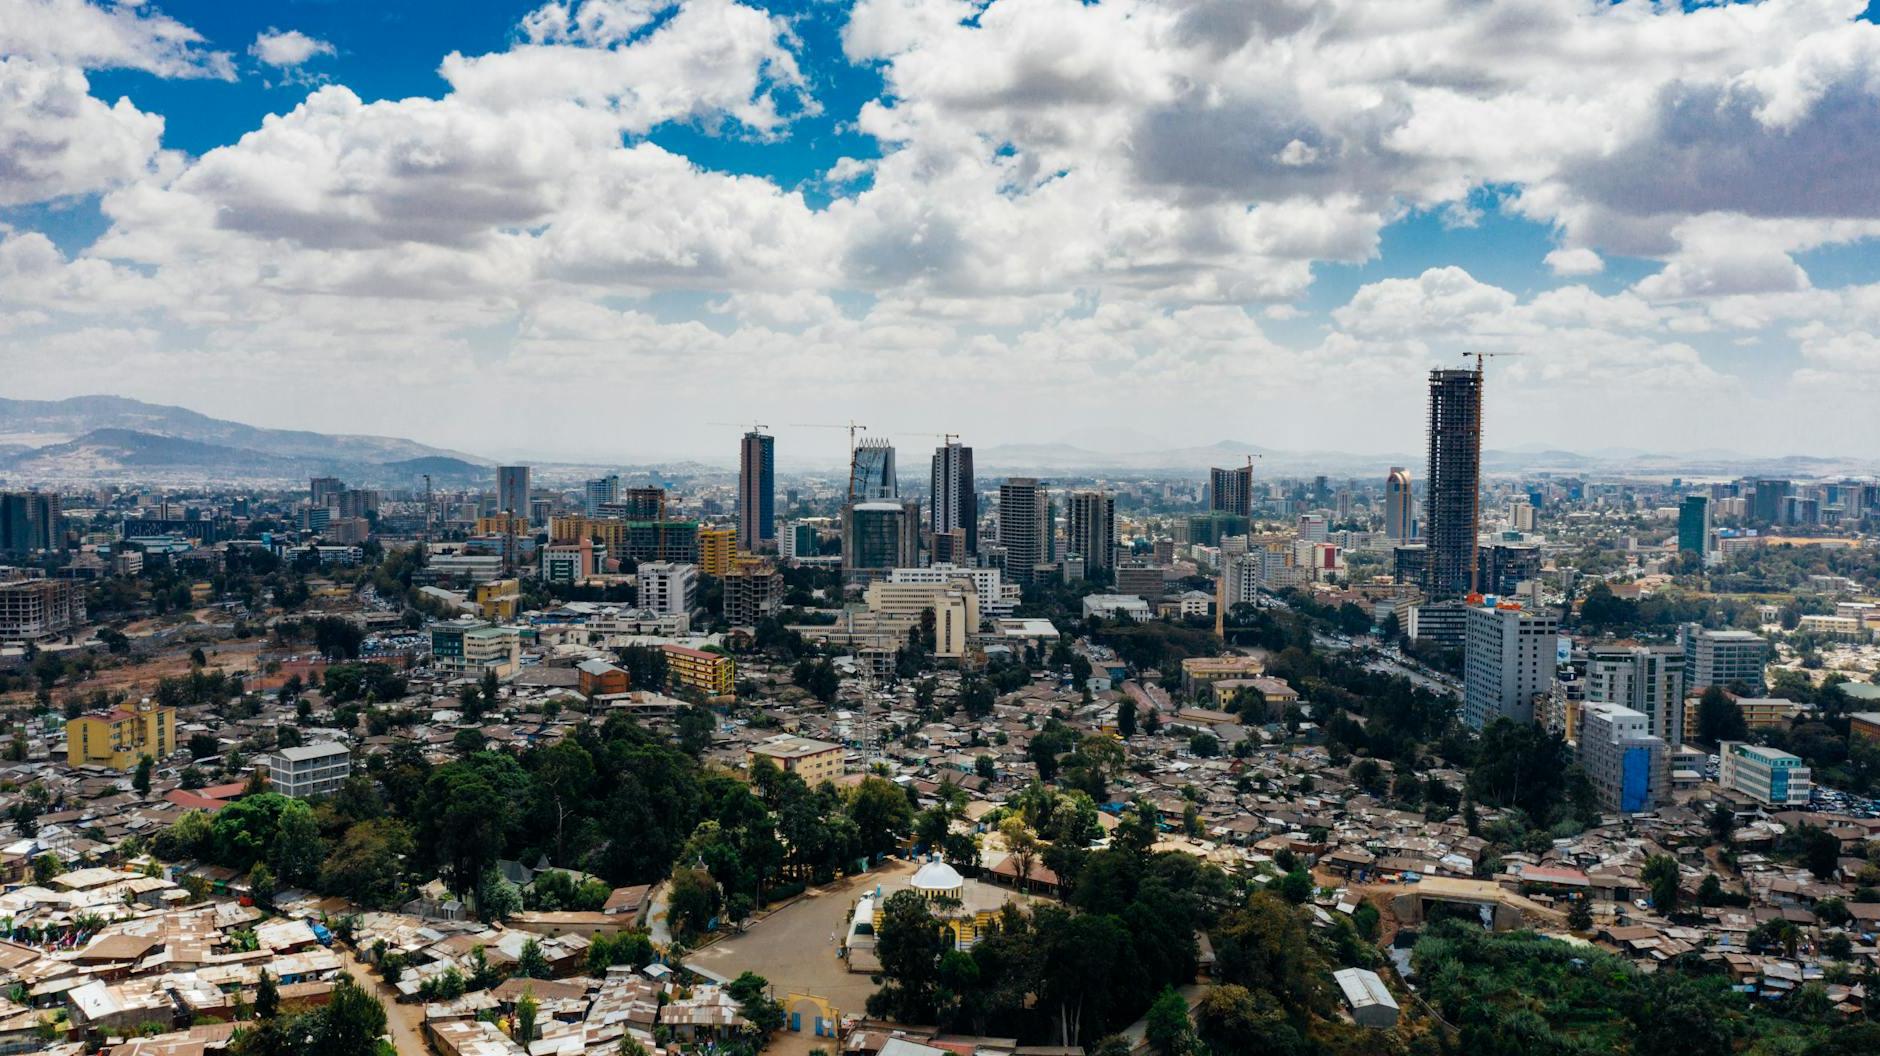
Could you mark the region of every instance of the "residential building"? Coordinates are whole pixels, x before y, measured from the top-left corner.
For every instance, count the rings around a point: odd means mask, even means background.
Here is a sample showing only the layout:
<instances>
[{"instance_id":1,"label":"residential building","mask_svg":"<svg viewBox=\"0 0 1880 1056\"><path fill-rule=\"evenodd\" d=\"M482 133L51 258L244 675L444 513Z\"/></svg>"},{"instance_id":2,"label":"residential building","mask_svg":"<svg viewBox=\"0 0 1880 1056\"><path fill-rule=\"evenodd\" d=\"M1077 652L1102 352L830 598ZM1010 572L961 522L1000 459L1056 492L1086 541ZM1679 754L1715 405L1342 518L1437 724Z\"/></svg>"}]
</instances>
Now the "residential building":
<instances>
[{"instance_id":1,"label":"residential building","mask_svg":"<svg viewBox=\"0 0 1880 1056\"><path fill-rule=\"evenodd\" d=\"M1685 656L1685 674L1688 691L1696 694L1713 685L1729 688L1737 685L1758 693L1764 688L1764 670L1769 654L1769 642L1748 630L1706 630L1697 624L1685 624L1680 631L1680 640Z\"/></svg>"},{"instance_id":2,"label":"residential building","mask_svg":"<svg viewBox=\"0 0 1880 1056\"><path fill-rule=\"evenodd\" d=\"M1191 695L1207 692L1212 683L1224 679L1248 679L1264 674L1264 663L1256 657L1231 655L1216 657L1195 657L1185 658L1180 662L1182 674L1182 691Z\"/></svg>"},{"instance_id":3,"label":"residential building","mask_svg":"<svg viewBox=\"0 0 1880 1056\"><path fill-rule=\"evenodd\" d=\"M433 624L431 630L433 667L448 678L466 677L479 678L487 671L494 671L498 678L509 678L520 665L520 632L518 628L493 626L476 620L456 620Z\"/></svg>"},{"instance_id":4,"label":"residential building","mask_svg":"<svg viewBox=\"0 0 1880 1056\"><path fill-rule=\"evenodd\" d=\"M530 466L499 466L497 472L497 511L526 519L531 515L530 496Z\"/></svg>"},{"instance_id":5,"label":"residential building","mask_svg":"<svg viewBox=\"0 0 1880 1056\"><path fill-rule=\"evenodd\" d=\"M1000 569L988 567L964 567L942 562L922 567L899 567L890 572L889 583L900 584L944 583L958 581L968 581L977 595L979 612L987 618L1000 618L1010 616L1022 599L1022 592L1015 584L1005 583Z\"/></svg>"},{"instance_id":6,"label":"residential building","mask_svg":"<svg viewBox=\"0 0 1880 1056\"><path fill-rule=\"evenodd\" d=\"M340 494L346 490L346 485L340 477L310 477L310 505L317 507L327 507L335 505Z\"/></svg>"},{"instance_id":7,"label":"residential building","mask_svg":"<svg viewBox=\"0 0 1880 1056\"><path fill-rule=\"evenodd\" d=\"M692 690L708 696L726 695L735 692L735 663L729 656L675 644L664 644L661 648L666 657L669 686Z\"/></svg>"},{"instance_id":8,"label":"residential building","mask_svg":"<svg viewBox=\"0 0 1880 1056\"><path fill-rule=\"evenodd\" d=\"M1385 492L1385 536L1392 543L1406 543L1415 536L1414 526L1415 522L1412 476L1405 467L1391 467L1386 479Z\"/></svg>"},{"instance_id":9,"label":"residential building","mask_svg":"<svg viewBox=\"0 0 1880 1056\"><path fill-rule=\"evenodd\" d=\"M583 494L584 501L583 508L586 515L590 517L599 516L604 505L615 503L619 501L620 477L616 474L611 474L603 477L587 480L584 485Z\"/></svg>"},{"instance_id":10,"label":"residential building","mask_svg":"<svg viewBox=\"0 0 1880 1056\"><path fill-rule=\"evenodd\" d=\"M933 455L929 498L931 535L949 537L948 550L959 549L951 544L963 538L963 551L939 555L936 544L936 559L961 563L979 552L977 492L973 469L973 449L950 441L937 449Z\"/></svg>"},{"instance_id":11,"label":"residential building","mask_svg":"<svg viewBox=\"0 0 1880 1056\"><path fill-rule=\"evenodd\" d=\"M1588 650L1586 702L1621 705L1647 716L1647 732L1674 748L1682 744L1685 736L1684 654L1675 646L1646 646L1629 643L1597 645Z\"/></svg>"},{"instance_id":12,"label":"residential building","mask_svg":"<svg viewBox=\"0 0 1880 1056\"><path fill-rule=\"evenodd\" d=\"M1871 635L1863 619L1855 616L1818 614L1807 614L1799 617L1798 631L1803 634L1815 635L1837 641L1864 642L1870 640Z\"/></svg>"},{"instance_id":13,"label":"residential building","mask_svg":"<svg viewBox=\"0 0 1880 1056\"><path fill-rule=\"evenodd\" d=\"M519 613L520 603L520 580L513 578L506 578L475 584L472 599L478 614L483 620L501 622L514 620Z\"/></svg>"},{"instance_id":14,"label":"residential building","mask_svg":"<svg viewBox=\"0 0 1880 1056\"><path fill-rule=\"evenodd\" d=\"M1298 540L1310 543L1326 543L1329 538L1329 528L1327 518L1321 514L1303 514L1298 517L1296 527L1296 536Z\"/></svg>"},{"instance_id":15,"label":"residential building","mask_svg":"<svg viewBox=\"0 0 1880 1056\"><path fill-rule=\"evenodd\" d=\"M160 763L176 750L174 708L155 704L148 697L133 706L122 706L107 712L93 712L82 714L66 722L67 762L70 767L100 766L122 771L133 770L146 755Z\"/></svg>"},{"instance_id":16,"label":"residential building","mask_svg":"<svg viewBox=\"0 0 1880 1056\"><path fill-rule=\"evenodd\" d=\"M783 576L775 564L767 560L742 560L721 580L723 593L723 614L726 621L734 627L753 627L762 620L774 616L781 610L785 590Z\"/></svg>"},{"instance_id":17,"label":"residential building","mask_svg":"<svg viewBox=\"0 0 1880 1056\"><path fill-rule=\"evenodd\" d=\"M1000 486L998 510L998 541L1005 553L1006 577L1024 586L1034 581L1038 567L1052 560L1052 520L1047 492L1037 478L1010 477Z\"/></svg>"},{"instance_id":18,"label":"residential building","mask_svg":"<svg viewBox=\"0 0 1880 1056\"><path fill-rule=\"evenodd\" d=\"M577 542L567 543L552 543L542 548L540 556L540 577L545 582L561 584L575 584L596 574L605 553L604 547L597 551L592 539L584 537Z\"/></svg>"},{"instance_id":19,"label":"residential building","mask_svg":"<svg viewBox=\"0 0 1880 1056\"><path fill-rule=\"evenodd\" d=\"M84 625L87 618L84 587L69 578L50 579L34 576L26 578L0 579L0 641L36 641L68 633Z\"/></svg>"},{"instance_id":20,"label":"residential building","mask_svg":"<svg viewBox=\"0 0 1880 1056\"><path fill-rule=\"evenodd\" d=\"M1670 798L1670 772L1666 741L1650 732L1648 716L1619 704L1589 701L1580 708L1578 758L1605 809L1630 814L1651 811Z\"/></svg>"},{"instance_id":21,"label":"residential building","mask_svg":"<svg viewBox=\"0 0 1880 1056\"><path fill-rule=\"evenodd\" d=\"M337 792L351 772L351 755L348 746L335 741L280 749L261 758L260 765L266 769L270 791L298 799L329 795Z\"/></svg>"},{"instance_id":22,"label":"residential building","mask_svg":"<svg viewBox=\"0 0 1880 1056\"><path fill-rule=\"evenodd\" d=\"M742 551L756 553L774 549L775 540L774 503L774 438L754 430L743 435L740 447L740 466L737 501L737 547Z\"/></svg>"},{"instance_id":23,"label":"residential building","mask_svg":"<svg viewBox=\"0 0 1880 1056\"><path fill-rule=\"evenodd\" d=\"M1550 695L1557 658L1558 616L1550 611L1531 611L1514 602L1504 601L1492 605L1481 603L1479 596L1472 596L1465 615L1464 662L1465 669L1463 719L1471 728L1480 730L1498 716L1525 723L1537 720L1535 698Z\"/></svg>"},{"instance_id":24,"label":"residential building","mask_svg":"<svg viewBox=\"0 0 1880 1056\"><path fill-rule=\"evenodd\" d=\"M875 579L887 577L895 568L917 565L919 558L919 506L913 502L876 501L849 504L844 508L842 520L842 559L844 578L847 583L865 585Z\"/></svg>"},{"instance_id":25,"label":"residential building","mask_svg":"<svg viewBox=\"0 0 1880 1056\"><path fill-rule=\"evenodd\" d=\"M864 439L853 449L848 501L852 503L894 500L899 497L895 465L895 450L891 442L884 439Z\"/></svg>"},{"instance_id":26,"label":"residential building","mask_svg":"<svg viewBox=\"0 0 1880 1056\"><path fill-rule=\"evenodd\" d=\"M1712 526L1709 497L1699 495L1693 495L1684 497L1679 508L1678 531L1678 549L1680 553L1695 553L1701 555L1709 551Z\"/></svg>"},{"instance_id":27,"label":"residential building","mask_svg":"<svg viewBox=\"0 0 1880 1056\"><path fill-rule=\"evenodd\" d=\"M1084 557L1085 579L1093 579L1092 572L1114 568L1118 540L1114 496L1106 492L1092 491L1077 491L1070 496L1068 511L1067 549Z\"/></svg>"},{"instance_id":28,"label":"residential building","mask_svg":"<svg viewBox=\"0 0 1880 1056\"><path fill-rule=\"evenodd\" d=\"M821 783L838 779L843 775L845 750L841 745L788 734L780 734L758 742L747 749L747 764L763 757L784 771L796 774L812 789Z\"/></svg>"},{"instance_id":29,"label":"residential building","mask_svg":"<svg viewBox=\"0 0 1880 1056\"><path fill-rule=\"evenodd\" d=\"M737 529L725 527L701 527L696 530L697 548L697 562L700 572L707 575L722 577L730 572L737 556L739 535Z\"/></svg>"},{"instance_id":30,"label":"residential building","mask_svg":"<svg viewBox=\"0 0 1880 1056\"><path fill-rule=\"evenodd\" d=\"M1732 697L1732 701L1742 717L1747 728L1752 730L1786 727L1813 710L1813 706L1782 698L1754 697ZM1683 707L1685 730L1694 731L1698 728L1702 695L1686 696Z\"/></svg>"},{"instance_id":31,"label":"residential building","mask_svg":"<svg viewBox=\"0 0 1880 1056\"><path fill-rule=\"evenodd\" d=\"M61 496L56 494L33 491L29 492L0 492L0 552L21 553L64 549L65 535Z\"/></svg>"},{"instance_id":32,"label":"residential building","mask_svg":"<svg viewBox=\"0 0 1880 1056\"><path fill-rule=\"evenodd\" d=\"M696 604L698 577L698 570L695 565L675 562L649 562L638 565L636 579L638 607L663 616L689 616Z\"/></svg>"},{"instance_id":33,"label":"residential building","mask_svg":"<svg viewBox=\"0 0 1880 1056\"><path fill-rule=\"evenodd\" d=\"M1722 787L1743 794L1767 806L1804 806L1810 801L1811 773L1798 756L1772 748L1744 743L1726 741L1719 745L1720 762L1718 782Z\"/></svg>"},{"instance_id":34,"label":"residential building","mask_svg":"<svg viewBox=\"0 0 1880 1056\"><path fill-rule=\"evenodd\" d=\"M1475 592L1477 534L1479 530L1482 374L1472 370L1437 369L1430 373L1428 424L1428 474L1425 492L1424 538L1430 552L1425 591L1433 601L1461 596Z\"/></svg>"},{"instance_id":35,"label":"residential building","mask_svg":"<svg viewBox=\"0 0 1880 1056\"><path fill-rule=\"evenodd\" d=\"M1250 518L1252 510L1253 469L1250 462L1247 466L1231 468L1210 468L1208 507L1209 511L1225 513L1244 518Z\"/></svg>"}]
</instances>

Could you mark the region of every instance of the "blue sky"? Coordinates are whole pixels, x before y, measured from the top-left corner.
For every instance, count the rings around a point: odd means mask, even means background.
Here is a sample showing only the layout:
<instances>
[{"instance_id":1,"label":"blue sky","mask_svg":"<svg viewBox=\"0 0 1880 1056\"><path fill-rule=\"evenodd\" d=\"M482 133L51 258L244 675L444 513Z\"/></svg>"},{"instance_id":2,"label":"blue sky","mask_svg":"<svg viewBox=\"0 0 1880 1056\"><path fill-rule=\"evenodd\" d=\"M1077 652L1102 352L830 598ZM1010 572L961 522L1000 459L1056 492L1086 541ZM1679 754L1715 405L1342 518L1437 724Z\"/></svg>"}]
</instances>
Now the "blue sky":
<instances>
[{"instance_id":1,"label":"blue sky","mask_svg":"<svg viewBox=\"0 0 1880 1056\"><path fill-rule=\"evenodd\" d=\"M271 424L409 434L464 447L557 456L697 454L719 442L705 419L878 419L1008 441L1051 441L1108 419L1168 447L1239 438L1281 447L1413 451L1420 372L1481 348L1511 350L1490 443L1857 452L1880 441L1869 407L1880 384L1880 206L1863 184L1880 156L1880 35L1856 0L1666 5L1540 0L1491 10L1465 0L1079 3L1068 0L406 2L160 2L120 7L83 0L0 0L0 73L33 103L0 124L0 201L0 329L10 350L49 363L8 396L117 391ZM642 405L634 416L568 395L567 378L620 393L709 372L711 413L678 400ZM555 430L510 409L554 407Z\"/></svg>"}]
</instances>

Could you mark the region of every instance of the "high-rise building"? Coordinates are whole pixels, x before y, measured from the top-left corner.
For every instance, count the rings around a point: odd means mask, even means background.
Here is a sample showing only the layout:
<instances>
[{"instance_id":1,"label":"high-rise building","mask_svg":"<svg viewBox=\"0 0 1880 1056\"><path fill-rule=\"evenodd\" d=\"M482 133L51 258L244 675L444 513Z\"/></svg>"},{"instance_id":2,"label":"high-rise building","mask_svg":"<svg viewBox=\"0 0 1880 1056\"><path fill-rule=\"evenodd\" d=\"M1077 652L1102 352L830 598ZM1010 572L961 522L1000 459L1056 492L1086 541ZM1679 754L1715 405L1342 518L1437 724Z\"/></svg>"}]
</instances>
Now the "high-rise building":
<instances>
[{"instance_id":1,"label":"high-rise building","mask_svg":"<svg viewBox=\"0 0 1880 1056\"><path fill-rule=\"evenodd\" d=\"M660 561L643 563L638 566L636 576L638 606L663 616L689 616L696 603L698 568L690 563Z\"/></svg>"},{"instance_id":2,"label":"high-rise building","mask_svg":"<svg viewBox=\"0 0 1880 1056\"><path fill-rule=\"evenodd\" d=\"M1301 514L1297 520L1297 536L1300 540L1316 543L1323 543L1329 541L1329 525L1326 517L1321 514Z\"/></svg>"},{"instance_id":3,"label":"high-rise building","mask_svg":"<svg viewBox=\"0 0 1880 1056\"><path fill-rule=\"evenodd\" d=\"M1414 536L1414 512L1412 482L1410 472L1405 467L1392 467L1387 476L1385 488L1385 537L1392 542L1401 543L1409 541Z\"/></svg>"},{"instance_id":4,"label":"high-rise building","mask_svg":"<svg viewBox=\"0 0 1880 1056\"><path fill-rule=\"evenodd\" d=\"M972 448L954 442L938 447L933 455L930 489L930 531L938 537L962 531L964 540L964 553L946 555L946 559L961 562L979 552L977 494L974 476Z\"/></svg>"},{"instance_id":5,"label":"high-rise building","mask_svg":"<svg viewBox=\"0 0 1880 1056\"><path fill-rule=\"evenodd\" d=\"M1477 551L1477 581L1480 592L1502 595L1515 594L1520 583L1540 579L1542 566L1542 552L1538 545L1497 543L1479 547Z\"/></svg>"},{"instance_id":6,"label":"high-rise building","mask_svg":"<svg viewBox=\"0 0 1880 1056\"><path fill-rule=\"evenodd\" d=\"M1094 491L1078 491L1070 497L1067 532L1068 549L1083 556L1087 579L1092 570L1114 568L1118 538L1114 496L1106 492Z\"/></svg>"},{"instance_id":7,"label":"high-rise building","mask_svg":"<svg viewBox=\"0 0 1880 1056\"><path fill-rule=\"evenodd\" d=\"M664 518L667 497L665 488L654 486L639 486L621 489L616 497L603 512L610 516L616 516L628 521L652 521Z\"/></svg>"},{"instance_id":8,"label":"high-rise building","mask_svg":"<svg viewBox=\"0 0 1880 1056\"><path fill-rule=\"evenodd\" d=\"M740 467L737 509L738 550L755 553L774 548L775 536L774 509L774 438L754 430L743 435L740 448Z\"/></svg>"},{"instance_id":9,"label":"high-rise building","mask_svg":"<svg viewBox=\"0 0 1880 1056\"><path fill-rule=\"evenodd\" d=\"M1619 705L1642 714L1647 720L1647 731L1672 748L1682 745L1684 737L1685 659L1682 650L1675 646L1647 646L1627 644L1595 646L1589 650L1585 699L1589 702Z\"/></svg>"},{"instance_id":10,"label":"high-rise building","mask_svg":"<svg viewBox=\"0 0 1880 1056\"><path fill-rule=\"evenodd\" d=\"M895 449L888 440L864 439L853 451L848 502L867 502L891 500L898 498L898 488L895 465Z\"/></svg>"},{"instance_id":11,"label":"high-rise building","mask_svg":"<svg viewBox=\"0 0 1880 1056\"><path fill-rule=\"evenodd\" d=\"M1709 541L1712 530L1712 523L1708 496L1691 495L1684 498L1679 509L1678 532L1678 548L1680 553L1696 553L1702 555L1710 549Z\"/></svg>"},{"instance_id":12,"label":"high-rise building","mask_svg":"<svg viewBox=\"0 0 1880 1056\"><path fill-rule=\"evenodd\" d=\"M1705 629L1696 623L1681 626L1679 635L1685 658L1684 670L1688 691L1697 693L1713 685L1726 688L1740 686L1758 694L1764 687L1764 669L1770 653L1769 642L1752 632L1732 629L1715 630Z\"/></svg>"},{"instance_id":13,"label":"high-rise building","mask_svg":"<svg viewBox=\"0 0 1880 1056\"><path fill-rule=\"evenodd\" d=\"M702 572L708 575L723 576L729 573L735 561L738 537L734 528L702 527L696 531L698 563Z\"/></svg>"},{"instance_id":14,"label":"high-rise building","mask_svg":"<svg viewBox=\"0 0 1880 1056\"><path fill-rule=\"evenodd\" d=\"M312 477L310 481L310 502L312 506L321 507L332 505L335 498L346 489L345 483L338 477Z\"/></svg>"},{"instance_id":15,"label":"high-rise building","mask_svg":"<svg viewBox=\"0 0 1880 1056\"><path fill-rule=\"evenodd\" d=\"M530 466L499 466L497 472L497 512L510 514L526 518L530 515Z\"/></svg>"},{"instance_id":16,"label":"high-rise building","mask_svg":"<svg viewBox=\"0 0 1880 1056\"><path fill-rule=\"evenodd\" d=\"M1553 612L1528 610L1518 604L1504 601L1494 605L1471 605L1466 609L1464 633L1464 721L1478 731L1498 716L1525 723L1536 719L1535 698L1551 691L1557 659L1558 617Z\"/></svg>"},{"instance_id":17,"label":"high-rise building","mask_svg":"<svg viewBox=\"0 0 1880 1056\"><path fill-rule=\"evenodd\" d=\"M781 608L785 588L782 574L772 561L766 560L742 560L723 579L723 612L726 622L739 627L753 627L763 619L776 615Z\"/></svg>"},{"instance_id":18,"label":"high-rise building","mask_svg":"<svg viewBox=\"0 0 1880 1056\"><path fill-rule=\"evenodd\" d=\"M1037 566L1050 561L1052 521L1046 489L1037 478L1014 477L1006 480L999 488L998 523L998 541L1005 553L1005 578L1022 585L1031 584L1035 578Z\"/></svg>"},{"instance_id":19,"label":"high-rise building","mask_svg":"<svg viewBox=\"0 0 1880 1056\"><path fill-rule=\"evenodd\" d=\"M34 551L64 549L65 536L61 497L52 493L31 491L24 492L0 493L0 552L24 553Z\"/></svg>"},{"instance_id":20,"label":"high-rise building","mask_svg":"<svg viewBox=\"0 0 1880 1056\"><path fill-rule=\"evenodd\" d=\"M862 585L889 576L896 567L910 567L918 564L919 512L918 503L906 502L877 501L849 504L844 508L842 522L842 558L844 578L847 582Z\"/></svg>"},{"instance_id":21,"label":"high-rise building","mask_svg":"<svg viewBox=\"0 0 1880 1056\"><path fill-rule=\"evenodd\" d=\"M1429 549L1427 593L1434 599L1462 596L1474 591L1479 511L1482 376L1478 371L1437 369L1430 373L1428 425L1428 474L1425 492L1425 540Z\"/></svg>"},{"instance_id":22,"label":"high-rise building","mask_svg":"<svg viewBox=\"0 0 1880 1056\"><path fill-rule=\"evenodd\" d=\"M1244 467L1230 468L1211 468L1208 499L1210 511L1228 513L1236 516L1250 518L1252 509L1252 492L1253 470L1250 464Z\"/></svg>"},{"instance_id":23,"label":"high-rise building","mask_svg":"<svg viewBox=\"0 0 1880 1056\"><path fill-rule=\"evenodd\" d=\"M587 480L584 485L584 512L591 517L600 515L604 506L618 501L620 481L619 475L611 474L603 477Z\"/></svg>"},{"instance_id":24,"label":"high-rise building","mask_svg":"<svg viewBox=\"0 0 1880 1056\"><path fill-rule=\"evenodd\" d=\"M1619 704L1589 701L1579 707L1577 750L1579 762L1606 809L1624 813L1648 812L1670 798L1669 754L1665 740L1651 733L1646 715Z\"/></svg>"},{"instance_id":25,"label":"high-rise building","mask_svg":"<svg viewBox=\"0 0 1880 1056\"><path fill-rule=\"evenodd\" d=\"M1768 525L1783 523L1787 507L1785 500L1793 493L1791 481L1776 479L1760 479L1755 482L1749 510L1749 519L1757 523Z\"/></svg>"}]
</instances>

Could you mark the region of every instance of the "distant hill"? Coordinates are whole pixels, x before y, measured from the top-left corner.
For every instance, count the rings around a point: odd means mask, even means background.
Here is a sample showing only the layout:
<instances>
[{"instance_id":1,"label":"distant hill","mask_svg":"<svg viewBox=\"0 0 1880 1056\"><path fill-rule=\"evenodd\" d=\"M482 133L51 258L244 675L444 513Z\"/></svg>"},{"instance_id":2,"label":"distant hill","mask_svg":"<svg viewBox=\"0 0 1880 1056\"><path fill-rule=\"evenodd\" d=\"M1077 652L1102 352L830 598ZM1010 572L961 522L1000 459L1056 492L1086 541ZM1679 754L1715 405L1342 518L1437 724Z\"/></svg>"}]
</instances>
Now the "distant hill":
<instances>
[{"instance_id":1,"label":"distant hill","mask_svg":"<svg viewBox=\"0 0 1880 1056\"><path fill-rule=\"evenodd\" d=\"M403 438L368 435L328 434L297 430L268 429L211 417L185 408L102 394L51 401L0 399L0 445L24 444L37 448L74 440L102 430L121 430L253 452L264 456L334 463L382 463L429 457L446 457L480 464L476 456L433 447Z\"/></svg>"},{"instance_id":2,"label":"distant hill","mask_svg":"<svg viewBox=\"0 0 1880 1056\"><path fill-rule=\"evenodd\" d=\"M476 484L488 482L492 476L486 465L446 456L430 456L380 464L377 468L388 481L417 481L427 474L431 476L435 485L447 482Z\"/></svg>"}]
</instances>

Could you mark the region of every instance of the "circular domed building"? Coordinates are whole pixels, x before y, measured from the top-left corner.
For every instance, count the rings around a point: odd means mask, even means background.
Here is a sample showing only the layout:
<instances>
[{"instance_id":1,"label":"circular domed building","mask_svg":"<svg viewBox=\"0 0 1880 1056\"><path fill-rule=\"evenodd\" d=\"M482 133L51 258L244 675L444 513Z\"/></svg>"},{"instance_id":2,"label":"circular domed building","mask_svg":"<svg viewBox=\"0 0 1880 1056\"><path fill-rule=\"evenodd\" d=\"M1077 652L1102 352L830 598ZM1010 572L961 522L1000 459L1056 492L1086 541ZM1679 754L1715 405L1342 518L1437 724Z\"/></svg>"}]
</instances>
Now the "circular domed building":
<instances>
[{"instance_id":1,"label":"circular domed building","mask_svg":"<svg viewBox=\"0 0 1880 1056\"><path fill-rule=\"evenodd\" d=\"M909 882L910 888L930 900L943 898L960 901L965 881L959 872L943 861L933 860L921 865Z\"/></svg>"}]
</instances>

